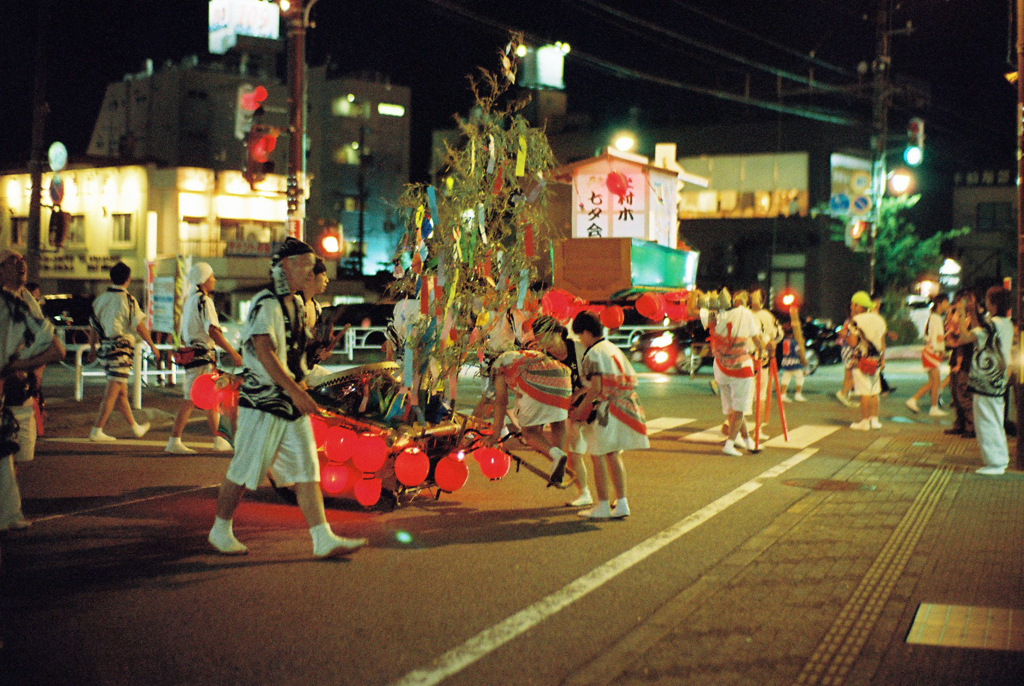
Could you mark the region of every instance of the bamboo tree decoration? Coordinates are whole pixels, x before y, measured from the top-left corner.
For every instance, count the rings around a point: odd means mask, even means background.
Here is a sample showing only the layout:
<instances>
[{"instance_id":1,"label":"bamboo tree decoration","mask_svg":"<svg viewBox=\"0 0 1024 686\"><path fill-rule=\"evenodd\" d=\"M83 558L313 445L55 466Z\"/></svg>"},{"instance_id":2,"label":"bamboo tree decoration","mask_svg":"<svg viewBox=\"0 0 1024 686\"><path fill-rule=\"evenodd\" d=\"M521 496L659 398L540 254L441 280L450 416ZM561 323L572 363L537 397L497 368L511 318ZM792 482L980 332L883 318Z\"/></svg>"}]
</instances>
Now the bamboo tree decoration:
<instances>
[{"instance_id":1,"label":"bamboo tree decoration","mask_svg":"<svg viewBox=\"0 0 1024 686\"><path fill-rule=\"evenodd\" d=\"M501 67L497 72L482 69L469 79L476 104L468 118L455 117L462 136L457 145L445 144L444 170L436 185L410 184L400 199L406 230L395 257L395 296L420 298L420 316L406 343L404 379L406 386L433 393L449 381L449 397L454 396L454 375L465 362L482 357L487 336L508 309L535 309L537 298L528 292L537 274L531 262L536 248L551 235L546 213L546 179L555 162L544 131L531 127L520 113L530 99L511 97L517 69L516 52L521 36L515 35L500 53Z\"/></svg>"}]
</instances>

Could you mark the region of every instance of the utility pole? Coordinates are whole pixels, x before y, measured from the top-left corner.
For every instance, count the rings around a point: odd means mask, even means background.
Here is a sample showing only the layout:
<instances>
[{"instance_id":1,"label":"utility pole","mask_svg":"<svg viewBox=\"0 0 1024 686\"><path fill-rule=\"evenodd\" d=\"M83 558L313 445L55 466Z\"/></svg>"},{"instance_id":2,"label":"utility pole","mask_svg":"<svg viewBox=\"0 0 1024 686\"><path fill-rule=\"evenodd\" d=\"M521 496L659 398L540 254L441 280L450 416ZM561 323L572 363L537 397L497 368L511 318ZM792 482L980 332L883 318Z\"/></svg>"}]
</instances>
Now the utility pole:
<instances>
[{"instance_id":1,"label":"utility pole","mask_svg":"<svg viewBox=\"0 0 1024 686\"><path fill-rule=\"evenodd\" d=\"M31 191L25 256L28 280L38 281L40 268L42 177L44 163L45 135L45 127L48 110L48 104L46 100L47 60L48 50L47 46L52 9L52 0L44 0L39 4L38 33L35 54L35 71L29 168L31 180Z\"/></svg>"},{"instance_id":2,"label":"utility pole","mask_svg":"<svg viewBox=\"0 0 1024 686\"><path fill-rule=\"evenodd\" d=\"M1024 21L1024 0L1016 0L1016 9L1017 39L1016 43L1017 59L1017 79L1018 99L1016 117L1017 121L1018 201L1017 237L1018 242L1016 296L1017 304L1016 308L1018 327L1024 320L1024 295L1022 295L1022 282L1024 282L1024 186L1020 183L1024 175L1024 77ZM1016 453L1018 469L1024 468L1024 437L1021 432L1024 428L1024 368L1020 368L1016 374L1015 385L1016 424L1017 430ZM1020 351L1024 351L1024 332L1020 339Z\"/></svg>"},{"instance_id":3,"label":"utility pole","mask_svg":"<svg viewBox=\"0 0 1024 686\"><path fill-rule=\"evenodd\" d=\"M876 21L876 36L877 56L873 64L873 102L872 139L875 158L873 166L873 179L875 211L875 219L871 224L868 243L869 263L868 292L874 295L875 285L876 245L877 233L881 218L881 208L886 186L886 159L890 90L889 73L891 61L889 40L890 36L889 0L879 0Z\"/></svg>"},{"instance_id":4,"label":"utility pole","mask_svg":"<svg viewBox=\"0 0 1024 686\"><path fill-rule=\"evenodd\" d=\"M289 145L287 191L287 217L288 235L305 241L306 132L305 127L306 103L306 84L305 41L306 31L309 26L309 14L317 0L291 0L287 5L283 1L281 6L287 20L289 111Z\"/></svg>"}]
</instances>

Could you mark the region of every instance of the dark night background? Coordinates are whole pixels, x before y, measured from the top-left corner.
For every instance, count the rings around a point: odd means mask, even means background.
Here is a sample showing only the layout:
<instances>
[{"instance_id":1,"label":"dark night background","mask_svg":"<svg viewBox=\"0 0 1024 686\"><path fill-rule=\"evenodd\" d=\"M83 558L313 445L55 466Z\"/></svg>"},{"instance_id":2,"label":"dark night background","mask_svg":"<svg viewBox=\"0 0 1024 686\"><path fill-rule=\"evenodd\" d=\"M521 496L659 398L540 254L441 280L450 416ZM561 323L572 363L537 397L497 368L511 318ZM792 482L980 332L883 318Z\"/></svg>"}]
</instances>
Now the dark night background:
<instances>
[{"instance_id":1,"label":"dark night background","mask_svg":"<svg viewBox=\"0 0 1024 686\"><path fill-rule=\"evenodd\" d=\"M308 33L308 62L314 66L330 59L342 72L377 71L412 89L412 168L414 181L425 175L432 129L448 126L454 113L466 111L471 101L465 78L479 66L493 68L510 27L525 32L528 39L569 41L573 48L565 67L570 111L588 111L596 121L626 121L631 106L639 107L639 125L704 124L737 119L778 117L773 113L623 75L622 68L690 85L739 93L749 73L753 96L776 100L776 77L711 52L706 47L740 55L750 61L806 75L809 64L795 54L811 53L830 66L815 66L815 78L831 84L854 87L858 62L871 62L875 51L874 14L878 0L649 0L644 2L573 0L522 1L468 0L319 0L312 13L317 26ZM891 132L898 136L907 117L925 117L930 163L940 167L975 163L1012 168L1015 154L1015 89L1004 80L1008 57L1015 60L1007 0L906 0L893 3L893 28L913 22L914 32L892 37L892 74L915 79L931 90L931 106L915 108L896 101L890 115ZM107 83L143 69L146 57L157 65L193 54L206 58L207 0L54 0L47 65L47 97L50 107L45 141L64 140L73 159L83 156ZM24 168L29 154L39 0L4 0L4 21L0 36L0 80L3 96L0 106L0 169ZM870 103L866 98L786 97L786 104L840 110L870 122ZM594 65L599 60L613 64L618 73Z\"/></svg>"}]
</instances>

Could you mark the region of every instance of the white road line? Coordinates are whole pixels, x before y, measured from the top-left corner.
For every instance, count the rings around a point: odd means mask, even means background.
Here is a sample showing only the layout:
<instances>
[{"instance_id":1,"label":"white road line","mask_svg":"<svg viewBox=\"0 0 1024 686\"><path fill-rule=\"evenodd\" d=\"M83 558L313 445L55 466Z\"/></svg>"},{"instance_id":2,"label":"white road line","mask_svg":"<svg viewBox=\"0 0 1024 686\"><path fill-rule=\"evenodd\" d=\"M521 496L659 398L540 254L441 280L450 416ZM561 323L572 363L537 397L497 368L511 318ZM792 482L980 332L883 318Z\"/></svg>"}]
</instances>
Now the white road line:
<instances>
[{"instance_id":1,"label":"white road line","mask_svg":"<svg viewBox=\"0 0 1024 686\"><path fill-rule=\"evenodd\" d=\"M803 449L824 438L838 430L840 426L814 425L802 425L795 428L789 428L788 433L789 440L785 441L781 433L775 437L763 443L764 447ZM775 428L781 432L780 428Z\"/></svg>"},{"instance_id":2,"label":"white road line","mask_svg":"<svg viewBox=\"0 0 1024 686\"><path fill-rule=\"evenodd\" d=\"M221 486L219 482L211 485L188 488L183 490L167 493L126 501L122 501L92 508L76 511L57 514L35 518L31 520L34 524L70 517L93 513L139 503L165 498L183 495Z\"/></svg>"},{"instance_id":3,"label":"white road line","mask_svg":"<svg viewBox=\"0 0 1024 686\"><path fill-rule=\"evenodd\" d=\"M646 422L647 432L649 436L662 431L676 428L693 422L696 419L688 418L666 417L659 417Z\"/></svg>"},{"instance_id":4,"label":"white road line","mask_svg":"<svg viewBox=\"0 0 1024 686\"><path fill-rule=\"evenodd\" d=\"M505 620L479 633L462 644L440 656L429 666L413 670L390 686L432 686L453 675L510 641L673 542L757 490L767 481L780 475L814 454L817 449L807 449L794 455L659 533L651 537Z\"/></svg>"},{"instance_id":5,"label":"white road line","mask_svg":"<svg viewBox=\"0 0 1024 686\"><path fill-rule=\"evenodd\" d=\"M91 441L86 437L81 438L69 437L55 437L53 438L42 438L38 439L38 443L45 443L50 442L54 443L87 444L96 447L136 446L141 447L165 447L168 441L160 440L136 439L119 439L113 442L95 442ZM188 445L200 451L214 452L214 447L212 442L195 442L189 441Z\"/></svg>"}]
</instances>

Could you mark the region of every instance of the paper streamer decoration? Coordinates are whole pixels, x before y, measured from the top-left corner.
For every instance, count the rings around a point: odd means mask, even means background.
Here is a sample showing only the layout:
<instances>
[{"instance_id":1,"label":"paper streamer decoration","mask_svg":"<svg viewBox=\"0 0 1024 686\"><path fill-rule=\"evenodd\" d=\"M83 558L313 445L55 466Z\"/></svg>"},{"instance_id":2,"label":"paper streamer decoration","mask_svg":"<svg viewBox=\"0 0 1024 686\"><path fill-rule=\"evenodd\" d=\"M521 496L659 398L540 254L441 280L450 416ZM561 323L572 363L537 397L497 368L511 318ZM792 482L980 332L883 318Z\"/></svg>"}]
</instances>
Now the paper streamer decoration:
<instances>
[{"instance_id":1,"label":"paper streamer decoration","mask_svg":"<svg viewBox=\"0 0 1024 686\"><path fill-rule=\"evenodd\" d=\"M409 344L406 344L403 359L403 386L407 388L412 388L413 378L413 350Z\"/></svg>"},{"instance_id":2,"label":"paper streamer decoration","mask_svg":"<svg viewBox=\"0 0 1024 686\"><path fill-rule=\"evenodd\" d=\"M461 242L461 232L457 226L453 230L453 237L455 245L456 256L457 260L461 262L465 260L463 253Z\"/></svg>"},{"instance_id":3,"label":"paper streamer decoration","mask_svg":"<svg viewBox=\"0 0 1024 686\"><path fill-rule=\"evenodd\" d=\"M425 209L422 205L416 208L414 219L414 225L418 230L422 225L425 214Z\"/></svg>"},{"instance_id":4,"label":"paper streamer decoration","mask_svg":"<svg viewBox=\"0 0 1024 686\"><path fill-rule=\"evenodd\" d=\"M437 273L436 281L438 286L442 286L446 285L447 279L445 268L445 252L443 249L438 252Z\"/></svg>"},{"instance_id":5,"label":"paper streamer decoration","mask_svg":"<svg viewBox=\"0 0 1024 686\"><path fill-rule=\"evenodd\" d=\"M525 171L527 148L527 141L525 135L520 135L518 139L518 151L515 169L515 175L518 177L524 176Z\"/></svg>"},{"instance_id":6,"label":"paper streamer decoration","mask_svg":"<svg viewBox=\"0 0 1024 686\"><path fill-rule=\"evenodd\" d=\"M488 136L489 141L488 148L489 156L487 168L487 175L494 174L496 163L495 142L493 134Z\"/></svg>"},{"instance_id":7,"label":"paper streamer decoration","mask_svg":"<svg viewBox=\"0 0 1024 686\"><path fill-rule=\"evenodd\" d=\"M430 186L426 189L431 218L434 228L439 224L439 216L437 208L436 192L434 186Z\"/></svg>"},{"instance_id":8,"label":"paper streamer decoration","mask_svg":"<svg viewBox=\"0 0 1024 686\"><path fill-rule=\"evenodd\" d=\"M529 286L529 269L523 267L520 271L520 276L518 286L517 309L522 310L525 304L525 300Z\"/></svg>"},{"instance_id":9,"label":"paper streamer decoration","mask_svg":"<svg viewBox=\"0 0 1024 686\"><path fill-rule=\"evenodd\" d=\"M541 192L546 186L546 180L542 177L540 177L537 183L532 186L526 198L527 203L532 205L538 198Z\"/></svg>"},{"instance_id":10,"label":"paper streamer decoration","mask_svg":"<svg viewBox=\"0 0 1024 686\"><path fill-rule=\"evenodd\" d=\"M476 207L476 217L480 235L485 246L488 244L485 226L485 211L483 203L478 203Z\"/></svg>"},{"instance_id":11,"label":"paper streamer decoration","mask_svg":"<svg viewBox=\"0 0 1024 686\"><path fill-rule=\"evenodd\" d=\"M430 291L428 278L421 278L420 283L421 287L420 292L420 312L423 316L429 313L429 299Z\"/></svg>"},{"instance_id":12,"label":"paper streamer decoration","mask_svg":"<svg viewBox=\"0 0 1024 686\"><path fill-rule=\"evenodd\" d=\"M524 252L526 257L530 258L534 257L534 238L533 234L532 223L527 223L524 228Z\"/></svg>"},{"instance_id":13,"label":"paper streamer decoration","mask_svg":"<svg viewBox=\"0 0 1024 686\"><path fill-rule=\"evenodd\" d=\"M453 371L449 376L448 383L448 390L447 395L448 399L454 403L457 396L457 372Z\"/></svg>"},{"instance_id":14,"label":"paper streamer decoration","mask_svg":"<svg viewBox=\"0 0 1024 686\"><path fill-rule=\"evenodd\" d=\"M503 178L505 166L503 163L498 169L497 175L496 175L492 191L493 191L493 195L498 195L501 191L503 184Z\"/></svg>"},{"instance_id":15,"label":"paper streamer decoration","mask_svg":"<svg viewBox=\"0 0 1024 686\"><path fill-rule=\"evenodd\" d=\"M475 138L471 138L470 143L470 156L471 170L470 175L471 177L475 176Z\"/></svg>"}]
</instances>

